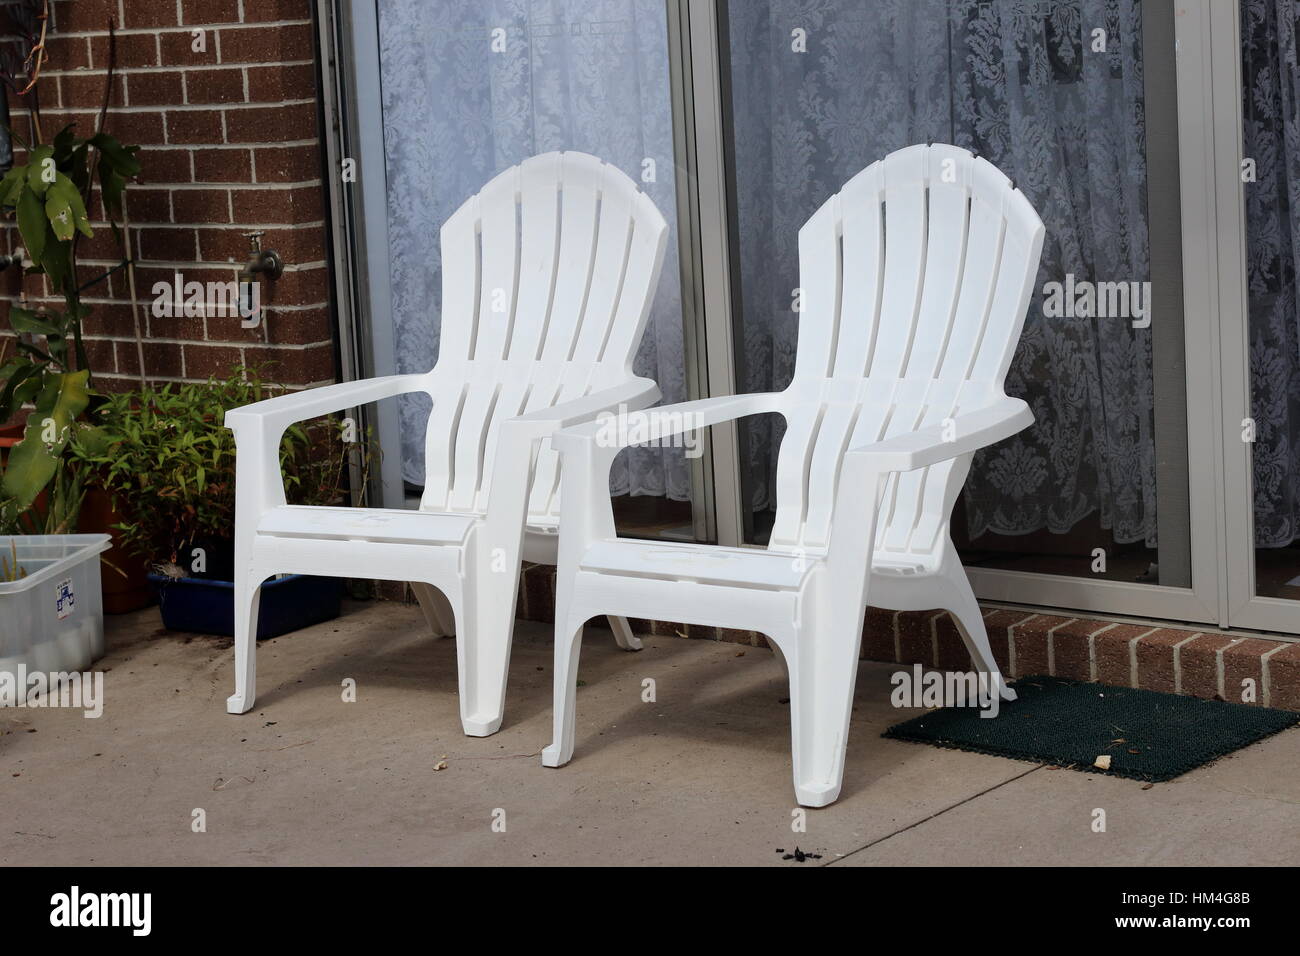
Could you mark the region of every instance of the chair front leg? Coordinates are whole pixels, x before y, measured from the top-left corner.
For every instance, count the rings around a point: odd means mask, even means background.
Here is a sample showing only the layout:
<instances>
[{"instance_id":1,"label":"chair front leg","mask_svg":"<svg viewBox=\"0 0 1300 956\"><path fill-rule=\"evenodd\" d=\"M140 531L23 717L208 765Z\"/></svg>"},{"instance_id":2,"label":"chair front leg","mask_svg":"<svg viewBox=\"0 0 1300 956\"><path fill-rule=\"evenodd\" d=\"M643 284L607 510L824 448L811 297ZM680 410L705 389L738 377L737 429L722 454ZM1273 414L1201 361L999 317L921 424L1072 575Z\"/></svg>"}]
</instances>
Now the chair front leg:
<instances>
[{"instance_id":1,"label":"chair front leg","mask_svg":"<svg viewBox=\"0 0 1300 956\"><path fill-rule=\"evenodd\" d=\"M566 615L561 616L557 607L553 684L553 743L542 750L542 764L547 767L561 767L572 758L575 747L576 725L576 686L581 645L585 621L575 622Z\"/></svg>"},{"instance_id":2,"label":"chair front leg","mask_svg":"<svg viewBox=\"0 0 1300 956\"><path fill-rule=\"evenodd\" d=\"M460 710L464 734L476 737L490 736L499 729L503 720L512 642L515 604L519 578L518 551L495 560L479 559L472 565L473 577L466 581L455 622L458 664Z\"/></svg>"},{"instance_id":3,"label":"chair front leg","mask_svg":"<svg viewBox=\"0 0 1300 956\"><path fill-rule=\"evenodd\" d=\"M793 774L797 800L802 806L823 807L837 800L841 789L861 642L869 576L880 499L886 476L860 460L846 463L837 494L831 543L824 563L814 570L803 599L801 618L783 650L790 682Z\"/></svg>"},{"instance_id":4,"label":"chair front leg","mask_svg":"<svg viewBox=\"0 0 1300 956\"><path fill-rule=\"evenodd\" d=\"M574 442L561 449L561 527L557 569L553 687L553 743L542 751L543 766L558 767L570 761L574 751L576 720L576 687L581 640L590 609L575 602L575 585L581 556L592 541L614 536L615 532L608 489L609 471L618 449L600 446L593 440Z\"/></svg>"},{"instance_id":5,"label":"chair front leg","mask_svg":"<svg viewBox=\"0 0 1300 956\"><path fill-rule=\"evenodd\" d=\"M227 712L231 714L241 714L253 709L256 697L256 646L260 597L260 585L263 578L254 571L239 569L235 573L234 596L235 693L226 699Z\"/></svg>"},{"instance_id":6,"label":"chair front leg","mask_svg":"<svg viewBox=\"0 0 1300 956\"><path fill-rule=\"evenodd\" d=\"M841 788L860 649L862 621L865 609L859 606L855 615L846 604L833 615L821 614L815 622L805 622L794 631L794 640L783 651L789 676L792 741L793 778L798 804L808 807L823 807L837 800Z\"/></svg>"},{"instance_id":7,"label":"chair front leg","mask_svg":"<svg viewBox=\"0 0 1300 956\"><path fill-rule=\"evenodd\" d=\"M227 713L244 714L253 707L256 699L256 646L261 583L268 577L268 571L254 567L254 550L258 520L266 510L285 503L278 453L280 431L261 418L254 418L235 430L236 452L236 486L234 548L234 607L235 693L226 699Z\"/></svg>"}]
</instances>

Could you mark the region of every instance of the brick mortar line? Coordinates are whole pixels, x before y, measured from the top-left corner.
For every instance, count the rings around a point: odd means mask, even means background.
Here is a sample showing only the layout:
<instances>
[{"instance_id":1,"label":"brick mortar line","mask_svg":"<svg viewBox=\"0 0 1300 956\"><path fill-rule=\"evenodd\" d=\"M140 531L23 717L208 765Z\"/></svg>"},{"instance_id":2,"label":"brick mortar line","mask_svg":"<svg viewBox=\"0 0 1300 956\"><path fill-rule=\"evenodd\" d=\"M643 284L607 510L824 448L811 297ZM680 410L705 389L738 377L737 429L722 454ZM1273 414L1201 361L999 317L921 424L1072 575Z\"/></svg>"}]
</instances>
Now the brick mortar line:
<instances>
[{"instance_id":1,"label":"brick mortar line","mask_svg":"<svg viewBox=\"0 0 1300 956\"><path fill-rule=\"evenodd\" d=\"M315 221L287 223L277 223L264 221L258 222L236 223L147 222L142 224L133 222L130 228L134 230L167 228L172 229L209 229L232 230L242 229L246 230L261 229L323 229L325 225L323 220Z\"/></svg>"},{"instance_id":2,"label":"brick mortar line","mask_svg":"<svg viewBox=\"0 0 1300 956\"><path fill-rule=\"evenodd\" d=\"M314 60L278 60L272 61L230 62L140 66L126 67L115 67L114 74L123 76L169 74L181 72L210 71L232 72L252 68L275 68L313 66ZM102 67L85 67L59 71L42 70L42 77L71 77L78 78L107 76L107 69Z\"/></svg>"},{"instance_id":3,"label":"brick mortar line","mask_svg":"<svg viewBox=\"0 0 1300 956\"><path fill-rule=\"evenodd\" d=\"M320 301L315 303L299 304L263 304L263 308L272 312L302 312L321 309L329 306L329 301ZM149 302L145 301L132 301L128 299L116 300L117 299L95 300L82 299L82 304L93 305L143 307L148 308ZM196 318L218 317L219 316L174 316L169 318ZM39 297L43 300L47 299L51 302L59 302L64 301L57 297ZM16 304L19 300L0 298L0 302L6 302L11 305ZM149 318L163 320L170 317L162 316L153 317L150 313ZM11 330L0 330L0 334L13 334ZM41 305L49 304L46 301L39 301ZM99 338L105 336L92 336Z\"/></svg>"},{"instance_id":4,"label":"brick mortar line","mask_svg":"<svg viewBox=\"0 0 1300 956\"><path fill-rule=\"evenodd\" d=\"M161 106L118 106L112 110L113 115L130 115L163 114L171 112L182 114L204 111L225 113L308 105L315 107L317 102L315 98L297 98L260 103L235 102L208 104L172 104ZM42 107L42 115L83 114L94 112L94 107L72 107ZM194 144L201 148L205 148L205 144Z\"/></svg>"},{"instance_id":5,"label":"brick mortar line","mask_svg":"<svg viewBox=\"0 0 1300 956\"><path fill-rule=\"evenodd\" d=\"M1262 691L1260 698L1263 707L1271 707L1271 674L1269 666L1269 658L1283 649L1285 645L1280 644L1260 656L1261 667L1261 675Z\"/></svg>"},{"instance_id":6,"label":"brick mortar line","mask_svg":"<svg viewBox=\"0 0 1300 956\"><path fill-rule=\"evenodd\" d=\"M1006 627L1008 639L1008 672L1011 676L1015 676L1016 661L1015 636L1014 629L1019 627L1035 617L1040 616L1036 613L1031 613L1016 621L1009 623ZM981 606L981 616L983 616L983 609Z\"/></svg>"},{"instance_id":7,"label":"brick mortar line","mask_svg":"<svg viewBox=\"0 0 1300 956\"><path fill-rule=\"evenodd\" d=\"M1219 699L1227 701L1226 690L1226 679L1223 655L1224 651L1241 643L1244 638L1236 638L1216 651L1216 680Z\"/></svg>"},{"instance_id":8,"label":"brick mortar line","mask_svg":"<svg viewBox=\"0 0 1300 956\"><path fill-rule=\"evenodd\" d=\"M1098 679L1096 650L1096 641L1097 637L1115 627L1120 626L1116 623L1112 623L1088 635L1089 677L1090 681L1095 681Z\"/></svg>"},{"instance_id":9,"label":"brick mortar line","mask_svg":"<svg viewBox=\"0 0 1300 956\"><path fill-rule=\"evenodd\" d=\"M152 300L144 298L134 300L125 297L108 299L81 299L82 303L91 306L116 307L142 307L148 311ZM270 311L305 311L330 305L327 300L316 300L308 302L276 304L267 302L263 307ZM64 301L60 297L42 295L35 297L27 297L28 307L48 307ZM156 319L182 319L203 317L198 315L153 316L150 312L150 317ZM22 305L22 299L0 299L0 301L11 305ZM13 334L12 330L0 329L0 334Z\"/></svg>"},{"instance_id":10,"label":"brick mortar line","mask_svg":"<svg viewBox=\"0 0 1300 956\"><path fill-rule=\"evenodd\" d=\"M1047 667L1049 675L1055 676L1055 655L1054 638L1056 630L1075 622L1078 619L1072 619L1049 628L1046 632Z\"/></svg>"},{"instance_id":11,"label":"brick mortar line","mask_svg":"<svg viewBox=\"0 0 1300 956\"><path fill-rule=\"evenodd\" d=\"M1137 689L1140 685L1140 679L1137 655L1137 645L1139 641L1162 629L1158 627L1153 627L1131 639L1129 643L1130 671L1130 686Z\"/></svg>"},{"instance_id":12,"label":"brick mortar line","mask_svg":"<svg viewBox=\"0 0 1300 956\"><path fill-rule=\"evenodd\" d=\"M297 180L282 182L213 182L193 181L181 183L166 183L140 184L135 186L135 192L141 189L179 191L221 190L238 191L282 191L323 185L323 179L317 178L303 181ZM132 221L131 228L137 228L138 224ZM142 224L147 226L151 224L146 222Z\"/></svg>"},{"instance_id":13,"label":"brick mortar line","mask_svg":"<svg viewBox=\"0 0 1300 956\"><path fill-rule=\"evenodd\" d=\"M162 337L148 337L143 340L145 344L171 345L204 347L213 346L240 348L268 348L282 350L302 351L333 344L332 339L321 340L305 343L276 343L265 341L204 340L178 339ZM85 341L107 342L134 345L135 339L119 336L86 336ZM251 333L261 326L248 328Z\"/></svg>"},{"instance_id":14,"label":"brick mortar line","mask_svg":"<svg viewBox=\"0 0 1300 956\"><path fill-rule=\"evenodd\" d=\"M1182 679L1181 650L1183 646L1204 635L1200 632L1197 632L1172 646L1173 658L1174 684L1174 691L1177 695L1182 693Z\"/></svg>"},{"instance_id":15,"label":"brick mortar line","mask_svg":"<svg viewBox=\"0 0 1300 956\"><path fill-rule=\"evenodd\" d=\"M203 28L207 31L217 32L225 30L253 30L291 26L310 26L312 21L308 19L289 19L259 22L230 22L179 24L172 26L121 28L114 30L115 36L151 36L160 37L166 34L182 34L192 37L192 31L197 28ZM90 39L108 36L108 29L67 31L59 29L56 20L54 26L54 36L70 39ZM17 36L0 36L0 40L21 39Z\"/></svg>"},{"instance_id":16,"label":"brick mortar line","mask_svg":"<svg viewBox=\"0 0 1300 956\"><path fill-rule=\"evenodd\" d=\"M152 382L165 382L185 384L190 383L201 383L207 380L203 378L180 377L165 375L146 375L145 380ZM289 391L300 391L332 384L336 384L333 380L323 379L300 384L288 384L283 387ZM105 378L123 379L138 383L140 379L139 374L122 372L101 372L98 377Z\"/></svg>"}]
</instances>

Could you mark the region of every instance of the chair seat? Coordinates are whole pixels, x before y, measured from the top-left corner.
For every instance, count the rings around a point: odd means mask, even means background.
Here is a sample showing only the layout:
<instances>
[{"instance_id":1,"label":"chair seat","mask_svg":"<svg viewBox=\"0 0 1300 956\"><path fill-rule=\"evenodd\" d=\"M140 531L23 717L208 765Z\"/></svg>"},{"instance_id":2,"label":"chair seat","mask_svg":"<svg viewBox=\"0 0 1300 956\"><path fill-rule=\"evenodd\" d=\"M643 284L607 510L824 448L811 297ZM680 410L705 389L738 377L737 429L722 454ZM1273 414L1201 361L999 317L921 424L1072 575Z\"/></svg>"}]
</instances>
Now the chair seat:
<instances>
[{"instance_id":1,"label":"chair seat","mask_svg":"<svg viewBox=\"0 0 1300 956\"><path fill-rule=\"evenodd\" d=\"M464 541L470 529L481 519L481 515L411 510L293 506L281 506L266 512L256 529L259 535L340 540L357 540L412 544L458 544Z\"/></svg>"},{"instance_id":2,"label":"chair seat","mask_svg":"<svg viewBox=\"0 0 1300 956\"><path fill-rule=\"evenodd\" d=\"M816 559L798 557L789 553L743 548L731 548L685 543L623 540L597 542L587 549L579 565L584 569L597 572L682 580L764 589L797 590Z\"/></svg>"},{"instance_id":3,"label":"chair seat","mask_svg":"<svg viewBox=\"0 0 1300 956\"><path fill-rule=\"evenodd\" d=\"M621 540L599 542L588 548L580 563L582 569L596 572L692 581L763 589L794 590L800 588L809 570L821 560L821 554L813 553L800 557L788 552L748 548L731 548L685 543ZM932 574L931 566L920 557L903 553L875 551L871 568L872 573L903 577Z\"/></svg>"}]
</instances>

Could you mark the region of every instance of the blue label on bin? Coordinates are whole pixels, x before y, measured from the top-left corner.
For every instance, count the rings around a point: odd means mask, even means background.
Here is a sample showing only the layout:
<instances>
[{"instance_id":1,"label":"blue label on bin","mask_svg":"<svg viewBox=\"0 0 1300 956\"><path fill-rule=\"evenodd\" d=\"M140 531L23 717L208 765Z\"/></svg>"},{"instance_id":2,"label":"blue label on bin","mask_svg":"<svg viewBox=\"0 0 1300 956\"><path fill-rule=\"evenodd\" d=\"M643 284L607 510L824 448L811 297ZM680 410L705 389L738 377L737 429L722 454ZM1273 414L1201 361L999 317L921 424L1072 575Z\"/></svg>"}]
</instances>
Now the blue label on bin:
<instances>
[{"instance_id":1,"label":"blue label on bin","mask_svg":"<svg viewBox=\"0 0 1300 956\"><path fill-rule=\"evenodd\" d=\"M71 615L75 607L75 598L72 579L68 577L56 585L56 612L58 620L63 620Z\"/></svg>"}]
</instances>

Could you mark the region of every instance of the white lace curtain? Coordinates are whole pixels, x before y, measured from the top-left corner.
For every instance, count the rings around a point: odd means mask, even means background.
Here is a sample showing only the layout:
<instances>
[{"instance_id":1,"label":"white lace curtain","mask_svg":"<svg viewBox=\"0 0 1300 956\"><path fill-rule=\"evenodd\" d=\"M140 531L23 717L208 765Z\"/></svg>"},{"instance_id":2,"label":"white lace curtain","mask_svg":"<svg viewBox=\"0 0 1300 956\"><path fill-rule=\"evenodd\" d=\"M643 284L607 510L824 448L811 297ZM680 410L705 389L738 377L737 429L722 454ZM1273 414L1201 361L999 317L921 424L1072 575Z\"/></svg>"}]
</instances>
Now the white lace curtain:
<instances>
[{"instance_id":1,"label":"white lace curtain","mask_svg":"<svg viewBox=\"0 0 1300 956\"><path fill-rule=\"evenodd\" d=\"M380 48L388 190L392 297L399 372L426 372L437 360L441 306L440 225L493 175L537 153L571 148L596 155L634 177L654 201L673 229L647 331L634 365L638 373L657 380L667 402L685 400L680 281L676 242L676 204L665 3L657 0L379 0ZM680 449L632 448L620 454L611 475L611 492L690 498L690 478ZM418 485L424 481L423 440L428 400L411 398L400 405L403 479ZM645 160L654 161L654 181L644 180Z\"/></svg>"},{"instance_id":2,"label":"white lace curtain","mask_svg":"<svg viewBox=\"0 0 1300 956\"><path fill-rule=\"evenodd\" d=\"M780 389L792 375L796 330L790 292L798 285L796 232L811 212L859 169L896 148L933 138L977 150L1015 179L1048 225L1039 285L1050 280L1149 280L1140 0L732 0L729 7L741 280L743 390ZM401 370L424 371L437 358L440 281L438 226L460 203L498 171L538 152L572 147L599 155L639 179L644 158L656 161L657 180L643 185L676 230L664 3L658 0L379 0L394 312ZM1022 534L1045 528L1062 534L1093 512L1118 541L1157 544L1151 336L1121 319L1045 318L1035 295L1008 382L1008 391L1029 401L1037 419L1032 429L979 455L964 493L970 533ZM1294 39L1298 0L1242 0L1248 153L1259 160L1259 183L1248 192L1252 354L1259 438L1255 450L1257 544L1284 546L1300 533L1300 351L1297 347L1297 218L1300 214L1300 79ZM669 402L686 397L675 233L636 369L658 380ZM679 453L639 448L620 457L611 480L613 492L689 498L689 474ZM770 507L780 422L751 425L748 464L754 509ZM402 406L404 477L421 482L424 407L413 401ZM806 31L807 53L791 50L795 29ZM1096 29L1105 30L1106 52L1092 52ZM503 30L504 51L492 52L493 30Z\"/></svg>"},{"instance_id":3,"label":"white lace curtain","mask_svg":"<svg viewBox=\"0 0 1300 956\"><path fill-rule=\"evenodd\" d=\"M729 5L743 288L745 389L781 388L792 375L797 330L790 292L798 283L796 231L812 211L860 169L897 148L930 139L976 150L1013 178L1038 210L1048 229L1038 284L1070 272L1078 279L1149 280L1140 14L1135 0L767 0ZM1041 296L1034 296L1007 390L1031 403L1037 421L1030 430L979 455L964 491L970 533L1022 534L1044 528L1063 533L1094 510L1119 541L1154 541L1156 529L1150 333L1120 319L1043 318ZM756 507L768 505L781 424L762 422L749 431ZM1085 53L1095 27L1107 30L1106 53ZM807 53L792 52L796 29L805 30Z\"/></svg>"},{"instance_id":4,"label":"white lace curtain","mask_svg":"<svg viewBox=\"0 0 1300 956\"><path fill-rule=\"evenodd\" d=\"M1257 426L1253 457L1255 541L1257 547L1286 547L1300 535L1300 287L1296 284L1300 265L1300 89L1297 40L1298 0L1242 0L1244 156L1256 160L1256 182L1246 185L1248 281L1252 411Z\"/></svg>"}]
</instances>

